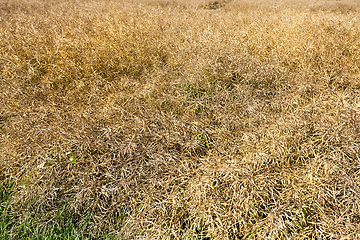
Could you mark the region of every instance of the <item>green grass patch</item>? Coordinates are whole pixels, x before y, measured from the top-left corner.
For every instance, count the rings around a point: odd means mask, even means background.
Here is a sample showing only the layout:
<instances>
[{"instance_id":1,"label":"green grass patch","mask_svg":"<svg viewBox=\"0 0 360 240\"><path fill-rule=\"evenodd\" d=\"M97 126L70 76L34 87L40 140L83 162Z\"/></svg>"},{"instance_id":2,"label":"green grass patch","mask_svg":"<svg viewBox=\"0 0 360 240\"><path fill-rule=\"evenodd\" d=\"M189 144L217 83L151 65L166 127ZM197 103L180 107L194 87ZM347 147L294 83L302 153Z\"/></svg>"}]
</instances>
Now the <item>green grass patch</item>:
<instances>
[{"instance_id":1,"label":"green grass patch","mask_svg":"<svg viewBox=\"0 0 360 240\"><path fill-rule=\"evenodd\" d=\"M41 222L41 216L37 216L33 210L36 206L30 206L24 211L11 205L11 199L16 195L16 185L12 182L6 180L1 183L0 192L0 240L16 239L39 240L62 240L91 239L101 239L106 240L115 238L115 236L106 233L102 234L91 234L92 226L90 218L86 220L79 221L73 218L73 214L69 212L66 205L59 209L54 215L52 219L46 222Z\"/></svg>"}]
</instances>

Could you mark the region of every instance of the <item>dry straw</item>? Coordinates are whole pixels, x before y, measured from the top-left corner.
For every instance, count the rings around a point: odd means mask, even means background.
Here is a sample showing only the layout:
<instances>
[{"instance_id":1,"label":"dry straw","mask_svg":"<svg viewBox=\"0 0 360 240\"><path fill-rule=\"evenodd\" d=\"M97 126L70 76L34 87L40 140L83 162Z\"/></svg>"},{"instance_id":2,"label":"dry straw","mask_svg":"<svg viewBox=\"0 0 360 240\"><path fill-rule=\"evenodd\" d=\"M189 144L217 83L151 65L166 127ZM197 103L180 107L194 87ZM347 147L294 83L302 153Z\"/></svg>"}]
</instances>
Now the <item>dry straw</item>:
<instances>
[{"instance_id":1,"label":"dry straw","mask_svg":"<svg viewBox=\"0 0 360 240\"><path fill-rule=\"evenodd\" d=\"M37 224L47 225L59 209L65 208L71 218L80 224L90 218L93 233L105 231L127 239L360 239L360 174L359 170L360 118L360 5L355 1L298 2L222 1L108 1L86 0L75 1L5 0L0 3L0 158L1 178L16 182L19 190L13 198L14 219L21 221L26 206L30 206Z\"/></svg>"}]
</instances>

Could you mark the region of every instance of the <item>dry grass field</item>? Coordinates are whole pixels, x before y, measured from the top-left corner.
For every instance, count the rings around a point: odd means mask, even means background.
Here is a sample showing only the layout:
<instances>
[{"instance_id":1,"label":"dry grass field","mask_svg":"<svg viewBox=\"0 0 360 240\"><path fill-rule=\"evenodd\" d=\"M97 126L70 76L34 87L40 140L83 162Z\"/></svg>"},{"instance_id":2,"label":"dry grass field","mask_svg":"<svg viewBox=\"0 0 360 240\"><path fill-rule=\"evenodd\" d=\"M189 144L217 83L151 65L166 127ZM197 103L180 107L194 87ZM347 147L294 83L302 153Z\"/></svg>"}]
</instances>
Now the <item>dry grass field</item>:
<instances>
[{"instance_id":1,"label":"dry grass field","mask_svg":"<svg viewBox=\"0 0 360 240\"><path fill-rule=\"evenodd\" d=\"M299 1L201 0L1 0L0 5L0 234L2 239L234 239L360 239L360 2L348 0ZM68 225L74 230L65 237Z\"/></svg>"}]
</instances>

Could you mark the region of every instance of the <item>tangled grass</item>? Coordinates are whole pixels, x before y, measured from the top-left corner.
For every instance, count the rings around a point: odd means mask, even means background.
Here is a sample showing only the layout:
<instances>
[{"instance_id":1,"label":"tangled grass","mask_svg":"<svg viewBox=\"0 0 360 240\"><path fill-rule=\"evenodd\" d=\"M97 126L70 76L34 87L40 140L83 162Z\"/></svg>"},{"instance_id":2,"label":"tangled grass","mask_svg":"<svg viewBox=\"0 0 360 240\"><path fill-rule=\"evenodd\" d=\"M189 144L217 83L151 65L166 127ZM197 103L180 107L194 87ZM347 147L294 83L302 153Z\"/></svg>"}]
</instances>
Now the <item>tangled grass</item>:
<instances>
[{"instance_id":1,"label":"tangled grass","mask_svg":"<svg viewBox=\"0 0 360 240\"><path fill-rule=\"evenodd\" d=\"M8 239L27 238L54 229L60 234L71 223L68 237L92 238L104 236L124 239L360 239L360 121L360 5L355 1L239 1L170 1L150 0L132 1L68 0L64 1L42 0L5 0L0 3L0 179L2 183L0 235ZM36 227L36 231L24 231Z\"/></svg>"}]
</instances>

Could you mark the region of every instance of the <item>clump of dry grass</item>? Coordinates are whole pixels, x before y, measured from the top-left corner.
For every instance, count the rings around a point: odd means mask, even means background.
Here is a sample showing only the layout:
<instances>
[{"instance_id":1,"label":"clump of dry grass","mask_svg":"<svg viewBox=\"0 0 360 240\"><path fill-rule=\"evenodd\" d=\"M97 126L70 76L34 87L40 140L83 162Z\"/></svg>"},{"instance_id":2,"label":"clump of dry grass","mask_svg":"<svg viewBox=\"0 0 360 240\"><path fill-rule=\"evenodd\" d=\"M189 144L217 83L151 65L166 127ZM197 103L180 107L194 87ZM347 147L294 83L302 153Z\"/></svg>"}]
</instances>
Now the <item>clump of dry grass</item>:
<instances>
[{"instance_id":1,"label":"clump of dry grass","mask_svg":"<svg viewBox=\"0 0 360 240\"><path fill-rule=\"evenodd\" d=\"M18 184L19 190L12 202L14 219L21 221L28 205L37 223L47 225L60 208L64 208L75 222L89 221L93 232L106 231L128 239L308 239L357 239L360 235L359 190L359 142L360 84L359 71L360 31L358 4L352 2L294 3L227 1L210 2L198 1L68 1L62 2L10 0L0 3L0 129L1 179L10 179Z\"/></svg>"}]
</instances>

